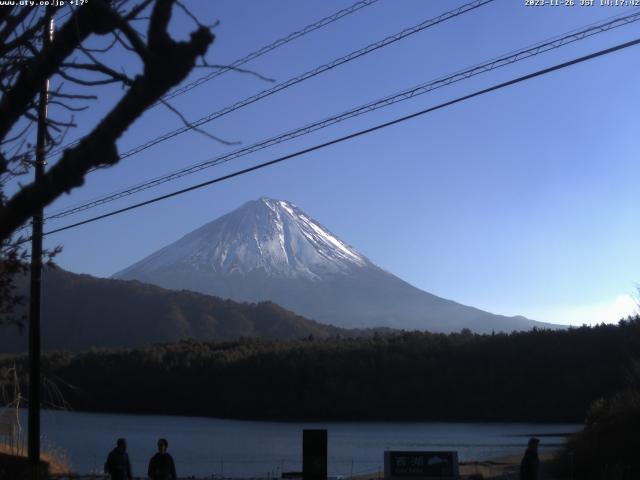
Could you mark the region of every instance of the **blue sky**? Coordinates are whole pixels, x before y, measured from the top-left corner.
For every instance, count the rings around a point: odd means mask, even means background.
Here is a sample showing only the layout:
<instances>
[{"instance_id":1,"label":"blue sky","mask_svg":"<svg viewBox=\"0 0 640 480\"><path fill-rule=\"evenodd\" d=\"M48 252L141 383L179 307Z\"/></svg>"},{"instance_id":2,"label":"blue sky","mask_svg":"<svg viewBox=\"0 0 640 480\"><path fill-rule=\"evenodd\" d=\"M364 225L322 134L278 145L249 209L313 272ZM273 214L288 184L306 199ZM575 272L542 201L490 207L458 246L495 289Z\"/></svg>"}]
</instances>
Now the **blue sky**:
<instances>
[{"instance_id":1,"label":"blue sky","mask_svg":"<svg viewBox=\"0 0 640 480\"><path fill-rule=\"evenodd\" d=\"M537 320L576 324L613 321L633 310L632 296L640 279L639 221L640 137L640 47L635 47L475 99L303 157L148 207L45 238L47 246L64 245L58 263L69 270L106 277L249 200L264 196L289 200L381 266L425 291L496 313L521 314ZM214 135L248 144L625 11L622 7L557 7L524 7L524 1L499 0L403 40L210 123L204 127ZM442 102L514 77L640 36L639 22L334 126L89 212L97 214L236 170ZM280 82L467 2L462 1L380 0L374 4L245 65ZM223 65L353 3L349 1L227 1L188 3L202 22L220 21L207 61ZM85 185L51 205L50 212L234 150L191 131L124 160L116 167L90 174ZM174 100L173 104L192 120L272 86L252 75L228 73ZM167 109L157 108L146 113L124 136L118 146L122 152L181 124ZM122 91L106 88L98 102L78 118L82 125L75 135L95 123ZM195 27L177 10L171 28L179 37ZM114 52L113 62L130 72L135 66L124 54ZM48 223L46 230L91 216L87 213ZM206 73L199 69L190 79Z\"/></svg>"}]
</instances>

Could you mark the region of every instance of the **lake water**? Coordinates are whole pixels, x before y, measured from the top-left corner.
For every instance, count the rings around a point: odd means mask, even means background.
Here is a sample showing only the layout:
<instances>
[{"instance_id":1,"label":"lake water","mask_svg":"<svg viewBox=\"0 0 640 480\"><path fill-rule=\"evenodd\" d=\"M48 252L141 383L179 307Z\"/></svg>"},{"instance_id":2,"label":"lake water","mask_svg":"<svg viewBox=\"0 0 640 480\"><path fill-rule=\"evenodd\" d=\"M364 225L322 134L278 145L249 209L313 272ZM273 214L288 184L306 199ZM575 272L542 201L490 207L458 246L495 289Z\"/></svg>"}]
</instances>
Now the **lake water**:
<instances>
[{"instance_id":1,"label":"lake water","mask_svg":"<svg viewBox=\"0 0 640 480\"><path fill-rule=\"evenodd\" d=\"M169 442L169 451L175 459L179 476L218 477L279 476L282 471L301 471L302 429L307 428L326 428L328 432L329 475L339 476L376 471L382 468L384 450L457 450L461 461L486 459L523 452L529 435L540 435L541 450L556 448L564 442L563 433L578 431L582 426L574 424L475 423L391 422L275 422L247 421L192 417L130 415L52 411L42 411L43 447L62 449L67 455L75 471L81 473L101 473L107 455L118 437L126 437L135 476L145 476L149 458L153 455L158 437L166 437ZM26 420L22 428L26 434Z\"/></svg>"}]
</instances>

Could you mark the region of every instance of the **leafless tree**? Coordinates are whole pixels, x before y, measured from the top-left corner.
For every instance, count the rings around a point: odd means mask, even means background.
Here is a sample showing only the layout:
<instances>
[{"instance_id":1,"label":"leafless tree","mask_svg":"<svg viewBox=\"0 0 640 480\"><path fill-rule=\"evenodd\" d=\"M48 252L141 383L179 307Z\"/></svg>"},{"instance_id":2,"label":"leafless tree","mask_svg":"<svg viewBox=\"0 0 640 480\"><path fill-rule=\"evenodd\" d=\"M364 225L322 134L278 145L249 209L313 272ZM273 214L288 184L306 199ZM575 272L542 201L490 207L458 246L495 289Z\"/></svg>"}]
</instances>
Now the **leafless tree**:
<instances>
[{"instance_id":1,"label":"leafless tree","mask_svg":"<svg viewBox=\"0 0 640 480\"><path fill-rule=\"evenodd\" d=\"M112 166L119 161L116 141L152 105L162 102L179 116L178 111L162 100L163 95L186 78L196 66L210 67L203 59L214 39L211 27L203 25L179 0L91 0L81 1L56 7L0 6L0 320L11 314L19 298L12 281L13 275L24 272L26 255L19 232L39 208L44 208L60 196L83 184L85 176L90 170ZM97 99L102 88L120 84L123 93L106 114L77 142L71 143L47 169L42 182L35 183L25 176L34 166L34 131L38 120L39 92L47 78L50 82L49 98L50 114L46 123L46 151L59 150L68 132L76 127L75 116ZM168 31L174 9L179 9L194 21L194 29L186 41L173 40ZM54 39L48 44L42 41L48 10L58 21ZM124 70L117 62L124 56L132 57L137 68Z\"/></svg>"}]
</instances>

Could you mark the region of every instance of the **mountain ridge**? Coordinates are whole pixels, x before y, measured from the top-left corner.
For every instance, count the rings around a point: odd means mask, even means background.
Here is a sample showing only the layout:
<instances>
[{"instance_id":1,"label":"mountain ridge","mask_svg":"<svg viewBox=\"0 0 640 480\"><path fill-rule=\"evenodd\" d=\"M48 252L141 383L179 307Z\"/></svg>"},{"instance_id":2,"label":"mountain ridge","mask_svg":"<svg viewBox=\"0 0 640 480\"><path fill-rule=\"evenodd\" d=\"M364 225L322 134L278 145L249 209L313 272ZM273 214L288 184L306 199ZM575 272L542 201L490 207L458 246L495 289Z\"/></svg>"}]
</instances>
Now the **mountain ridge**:
<instances>
[{"instance_id":1,"label":"mountain ridge","mask_svg":"<svg viewBox=\"0 0 640 480\"><path fill-rule=\"evenodd\" d=\"M247 202L236 209L192 231L179 239L115 274L111 278L134 279L172 289L186 289L240 301L252 302L270 300L308 318L345 328L361 328L382 327L425 330L447 333L467 328L479 333L524 330L534 327L558 328L554 325L533 321L521 316L497 315L422 291L378 266L290 202L264 197Z\"/></svg>"},{"instance_id":2,"label":"mountain ridge","mask_svg":"<svg viewBox=\"0 0 640 480\"><path fill-rule=\"evenodd\" d=\"M92 348L128 348L157 343L177 342L186 339L225 341L246 337L256 337L267 339L327 338L333 336L357 336L366 332L352 332L304 318L271 302L253 303L240 303L186 290L170 290L140 282L99 278L84 274L77 274L57 268L46 268L43 272L42 307L42 342L44 350L61 350L80 351ZM19 333L17 329L7 326L0 337L0 352L7 353L27 351L27 335ZM28 292L28 277L24 276L15 279L20 292Z\"/></svg>"}]
</instances>

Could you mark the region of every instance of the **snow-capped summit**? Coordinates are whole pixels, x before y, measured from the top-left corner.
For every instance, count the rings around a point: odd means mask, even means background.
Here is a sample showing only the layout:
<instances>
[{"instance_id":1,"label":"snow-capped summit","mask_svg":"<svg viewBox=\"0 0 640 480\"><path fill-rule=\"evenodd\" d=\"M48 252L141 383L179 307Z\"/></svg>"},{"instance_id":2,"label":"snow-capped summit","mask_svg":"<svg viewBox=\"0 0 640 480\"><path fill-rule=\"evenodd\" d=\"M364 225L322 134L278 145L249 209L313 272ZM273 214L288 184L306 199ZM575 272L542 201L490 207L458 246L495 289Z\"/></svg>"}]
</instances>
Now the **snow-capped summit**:
<instances>
[{"instance_id":1,"label":"snow-capped summit","mask_svg":"<svg viewBox=\"0 0 640 480\"><path fill-rule=\"evenodd\" d=\"M521 330L544 325L521 317L507 317L493 314L439 297L418 289L380 268L291 203L283 200L261 198L246 203L235 210L197 229L170 245L116 274L115 278L134 279L172 289L186 289L240 301L257 301L270 300L311 319L344 327L370 327L379 326L449 332L467 328L480 332Z\"/></svg>"},{"instance_id":2,"label":"snow-capped summit","mask_svg":"<svg viewBox=\"0 0 640 480\"><path fill-rule=\"evenodd\" d=\"M356 268L368 265L368 260L290 202L263 197L246 203L237 209L195 230L174 243L117 274L118 277L127 277L129 272L148 273L164 267L190 268L203 273L208 272L224 275L260 272L270 277L303 278L317 280L328 274L345 274Z\"/></svg>"}]
</instances>

